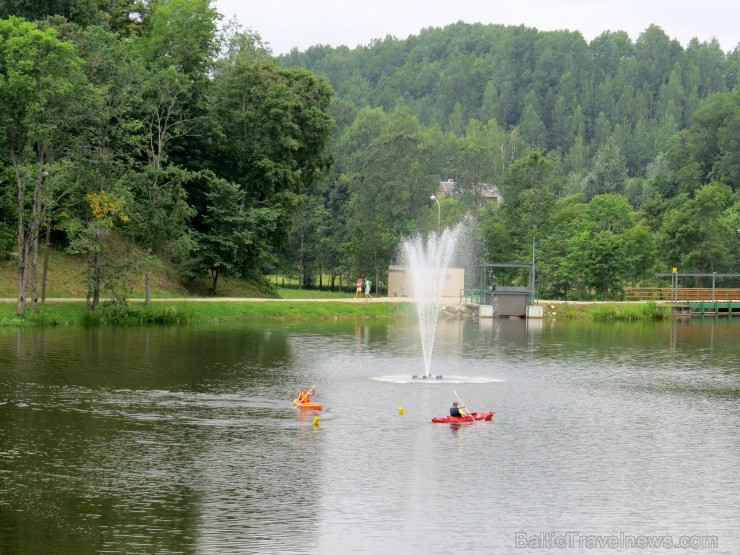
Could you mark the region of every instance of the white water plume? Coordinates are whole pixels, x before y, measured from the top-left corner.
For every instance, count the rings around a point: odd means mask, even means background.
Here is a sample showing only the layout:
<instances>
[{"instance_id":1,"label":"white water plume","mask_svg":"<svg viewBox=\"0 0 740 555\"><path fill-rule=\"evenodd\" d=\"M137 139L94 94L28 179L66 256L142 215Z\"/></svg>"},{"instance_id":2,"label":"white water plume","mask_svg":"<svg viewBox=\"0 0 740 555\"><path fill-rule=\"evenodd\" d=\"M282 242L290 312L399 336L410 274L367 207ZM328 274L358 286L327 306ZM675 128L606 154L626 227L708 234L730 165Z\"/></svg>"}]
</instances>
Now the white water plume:
<instances>
[{"instance_id":1,"label":"white water plume","mask_svg":"<svg viewBox=\"0 0 740 555\"><path fill-rule=\"evenodd\" d=\"M454 253L456 245L463 232L465 224L460 222L454 229L447 228L441 233L430 233L426 240L419 234L403 241L402 254L408 270L417 310L422 347L425 375L431 378L431 360L435 341L438 318L441 306L441 295L445 277Z\"/></svg>"}]
</instances>

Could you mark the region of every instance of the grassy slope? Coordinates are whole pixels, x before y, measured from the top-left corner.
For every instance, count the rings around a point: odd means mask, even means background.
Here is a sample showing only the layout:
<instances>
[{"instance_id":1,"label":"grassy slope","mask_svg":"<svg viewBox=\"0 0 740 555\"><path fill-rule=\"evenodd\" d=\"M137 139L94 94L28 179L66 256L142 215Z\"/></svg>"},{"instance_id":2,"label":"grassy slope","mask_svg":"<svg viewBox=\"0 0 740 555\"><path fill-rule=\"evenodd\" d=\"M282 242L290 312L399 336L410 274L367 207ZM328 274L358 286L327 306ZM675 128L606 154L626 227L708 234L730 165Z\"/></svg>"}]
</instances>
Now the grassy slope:
<instances>
[{"instance_id":1,"label":"grassy slope","mask_svg":"<svg viewBox=\"0 0 740 555\"><path fill-rule=\"evenodd\" d=\"M182 286L173 268L166 267L155 274L153 295L154 299L183 299L182 302L159 301L147 309L142 303L130 302L130 306L137 312L182 316L184 321L211 321L256 318L309 319L394 317L405 313L402 307L389 303L299 302L298 299L349 299L353 293L297 289L296 285L288 282L285 287L275 287L273 279L269 287L244 280L220 278L217 297L297 299L295 303L288 301L197 302L198 298L215 298L209 290L210 284L207 280ZM81 302L48 302L39 315L29 314L26 320L15 317L16 302L0 303L0 326L76 324L88 322L85 304L85 264L83 258L52 250L50 258L47 292L47 298L74 298ZM0 261L0 298L17 299L17 271L13 261ZM130 274L127 278L130 298L144 298L144 281L142 275ZM118 256L132 256L123 245L114 245Z\"/></svg>"},{"instance_id":2,"label":"grassy slope","mask_svg":"<svg viewBox=\"0 0 740 555\"><path fill-rule=\"evenodd\" d=\"M85 262L83 258L51 249L46 298L84 298L86 294L85 273ZM172 267L166 266L154 273L152 297L159 298L212 297L209 280L205 279L184 286L180 281L176 271ZM218 286L218 296L227 296L261 298L274 296L274 291L270 291L268 287L243 280L220 278ZM0 298L17 298L17 268L12 260L2 260L0 264ZM127 277L126 282L130 290L130 298L144 298L144 276L131 273ZM131 252L121 245L114 245L118 256L131 256ZM41 267L38 278L41 279Z\"/></svg>"}]
</instances>

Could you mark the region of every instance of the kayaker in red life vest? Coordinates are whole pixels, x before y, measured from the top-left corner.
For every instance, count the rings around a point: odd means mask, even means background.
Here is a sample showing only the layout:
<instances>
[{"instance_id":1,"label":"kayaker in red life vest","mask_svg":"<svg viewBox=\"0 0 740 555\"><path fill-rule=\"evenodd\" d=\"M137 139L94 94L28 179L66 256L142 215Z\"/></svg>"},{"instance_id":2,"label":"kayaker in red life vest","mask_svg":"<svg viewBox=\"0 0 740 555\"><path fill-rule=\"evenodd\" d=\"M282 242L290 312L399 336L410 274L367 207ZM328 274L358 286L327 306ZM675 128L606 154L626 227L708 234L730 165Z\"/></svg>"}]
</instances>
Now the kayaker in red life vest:
<instances>
[{"instance_id":1,"label":"kayaker in red life vest","mask_svg":"<svg viewBox=\"0 0 740 555\"><path fill-rule=\"evenodd\" d=\"M297 398L299 403L309 402L312 395L314 395L314 391L313 388L310 392L304 387L299 394Z\"/></svg>"},{"instance_id":2,"label":"kayaker in red life vest","mask_svg":"<svg viewBox=\"0 0 740 555\"><path fill-rule=\"evenodd\" d=\"M453 405L450 409L450 416L457 417L463 417L471 415L464 405L461 407L459 406L458 401L453 401Z\"/></svg>"}]
</instances>

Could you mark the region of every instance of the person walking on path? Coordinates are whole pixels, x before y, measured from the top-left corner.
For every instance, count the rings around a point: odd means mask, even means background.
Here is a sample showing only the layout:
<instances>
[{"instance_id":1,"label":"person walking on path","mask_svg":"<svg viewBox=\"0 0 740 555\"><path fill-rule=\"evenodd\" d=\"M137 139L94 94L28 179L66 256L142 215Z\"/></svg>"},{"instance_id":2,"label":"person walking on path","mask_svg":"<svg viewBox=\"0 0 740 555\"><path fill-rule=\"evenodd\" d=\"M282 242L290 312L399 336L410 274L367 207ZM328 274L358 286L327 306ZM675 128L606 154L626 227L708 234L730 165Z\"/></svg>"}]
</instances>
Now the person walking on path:
<instances>
[{"instance_id":1,"label":"person walking on path","mask_svg":"<svg viewBox=\"0 0 740 555\"><path fill-rule=\"evenodd\" d=\"M364 286L365 284L365 300L367 300L372 298L371 291L371 285L372 283L366 276Z\"/></svg>"},{"instance_id":2,"label":"person walking on path","mask_svg":"<svg viewBox=\"0 0 740 555\"><path fill-rule=\"evenodd\" d=\"M363 278L359 278L356 283L356 288L355 299L356 299L362 295L363 282Z\"/></svg>"}]
</instances>

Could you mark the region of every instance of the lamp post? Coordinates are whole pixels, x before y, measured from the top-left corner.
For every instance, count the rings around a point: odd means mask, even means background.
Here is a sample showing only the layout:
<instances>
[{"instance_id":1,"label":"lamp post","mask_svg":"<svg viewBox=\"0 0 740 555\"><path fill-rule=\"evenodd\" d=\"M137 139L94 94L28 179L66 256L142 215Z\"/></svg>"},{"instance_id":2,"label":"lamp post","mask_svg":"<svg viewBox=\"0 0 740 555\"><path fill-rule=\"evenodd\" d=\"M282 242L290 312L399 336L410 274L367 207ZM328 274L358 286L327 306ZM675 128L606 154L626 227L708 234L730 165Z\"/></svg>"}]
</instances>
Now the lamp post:
<instances>
[{"instance_id":1,"label":"lamp post","mask_svg":"<svg viewBox=\"0 0 740 555\"><path fill-rule=\"evenodd\" d=\"M440 231L441 210L441 208L440 203L438 198L434 195L433 194L430 198L437 203L438 207L438 225L437 229L438 235L439 237Z\"/></svg>"}]
</instances>

